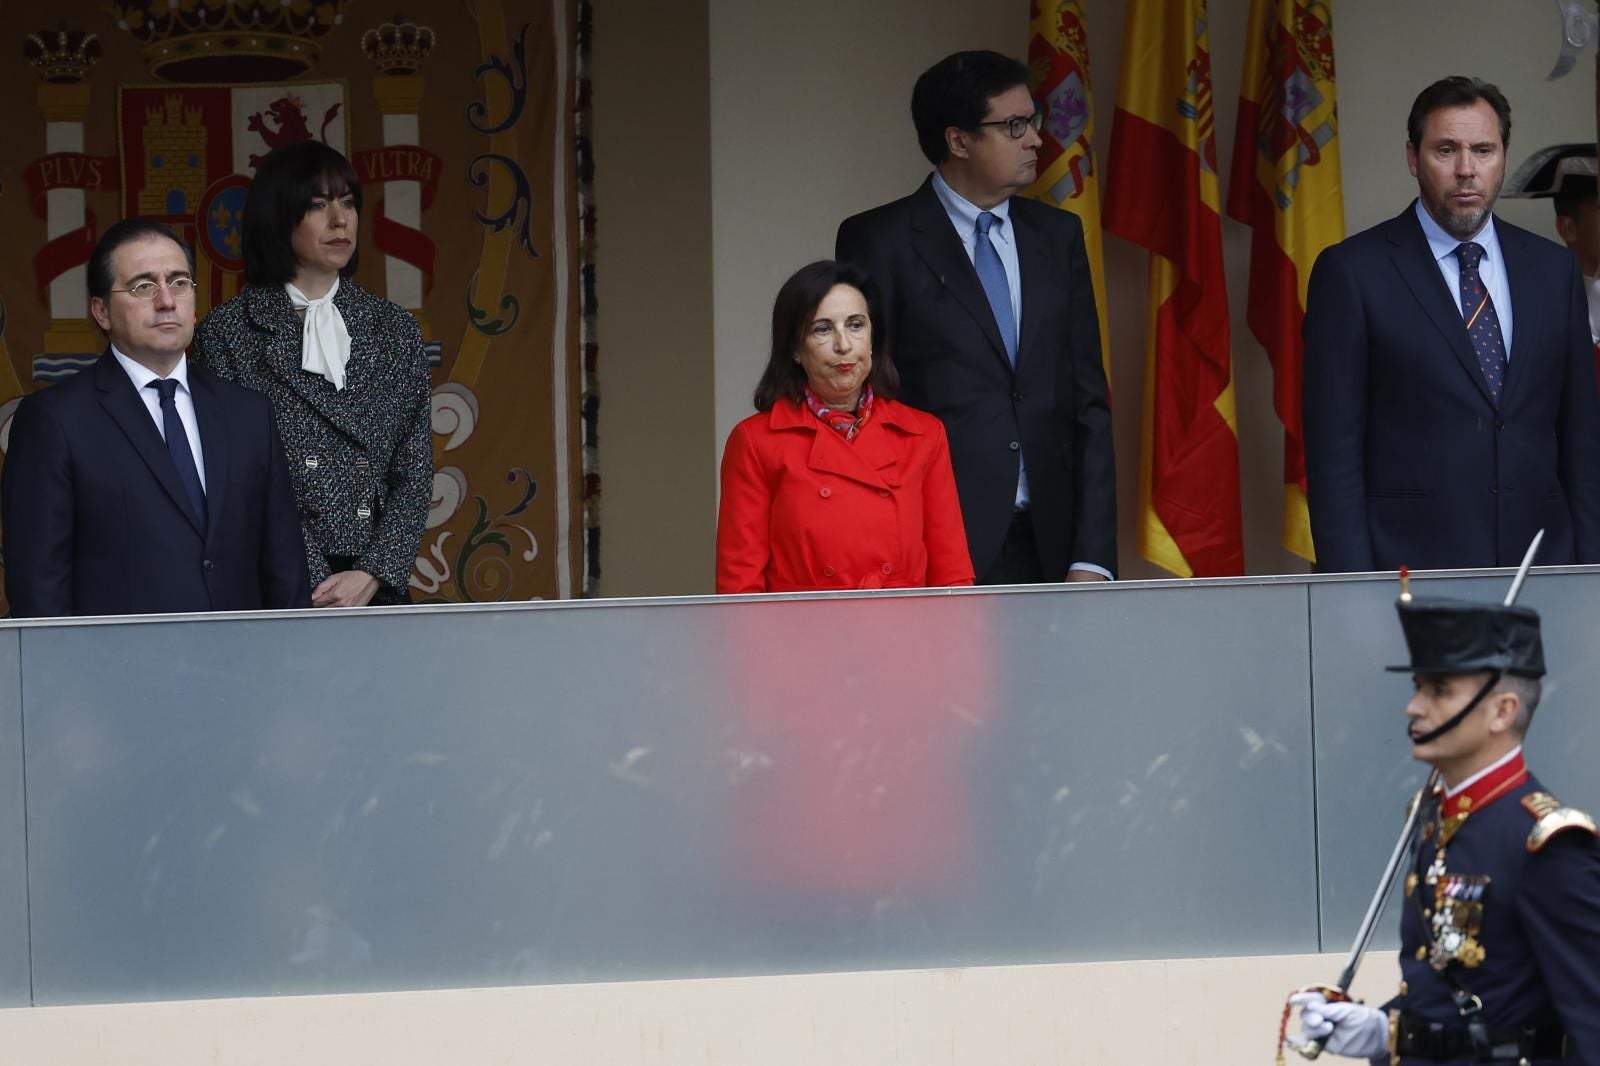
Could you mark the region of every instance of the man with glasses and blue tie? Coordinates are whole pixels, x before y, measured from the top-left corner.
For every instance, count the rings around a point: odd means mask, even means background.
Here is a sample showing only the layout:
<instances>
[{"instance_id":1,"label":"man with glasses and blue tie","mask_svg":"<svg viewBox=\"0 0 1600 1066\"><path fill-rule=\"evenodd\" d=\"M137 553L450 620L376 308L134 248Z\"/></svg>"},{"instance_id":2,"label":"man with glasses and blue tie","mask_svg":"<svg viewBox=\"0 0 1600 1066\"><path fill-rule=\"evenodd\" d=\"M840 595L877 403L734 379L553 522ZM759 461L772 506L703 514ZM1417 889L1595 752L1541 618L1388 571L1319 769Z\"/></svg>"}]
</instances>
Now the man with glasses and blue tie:
<instances>
[{"instance_id":1,"label":"man with glasses and blue tie","mask_svg":"<svg viewBox=\"0 0 1600 1066\"><path fill-rule=\"evenodd\" d=\"M100 361L66 382L28 396L15 410L0 483L6 591L13 617L214 611L309 606L308 577L292 488L267 397L190 368L186 354L195 326L196 308L193 254L168 227L136 217L115 224L102 236L87 266L90 311L110 342Z\"/></svg>"},{"instance_id":2,"label":"man with glasses and blue tie","mask_svg":"<svg viewBox=\"0 0 1600 1066\"><path fill-rule=\"evenodd\" d=\"M935 170L914 194L847 219L838 230L835 257L864 267L882 288L904 402L937 415L946 426L972 563L980 585L1110 579L1116 568L1115 481L1111 425L1095 305L1081 226L1074 215L1015 195L1035 181L1039 123L1021 62L993 52L973 51L950 55L919 76L912 94L912 115L920 147Z\"/></svg>"},{"instance_id":3,"label":"man with glasses and blue tie","mask_svg":"<svg viewBox=\"0 0 1600 1066\"><path fill-rule=\"evenodd\" d=\"M1554 243L1496 217L1492 210L1503 185L1511 126L1510 105L1495 85L1456 75L1431 84L1416 97L1407 120L1406 159L1419 196L1397 216L1330 247L1318 258L1310 278L1304 327L1303 410L1308 497L1317 568L1326 572L1514 566L1537 529L1545 530L1541 564L1600 563L1600 406L1586 300L1576 259Z\"/></svg>"}]
</instances>

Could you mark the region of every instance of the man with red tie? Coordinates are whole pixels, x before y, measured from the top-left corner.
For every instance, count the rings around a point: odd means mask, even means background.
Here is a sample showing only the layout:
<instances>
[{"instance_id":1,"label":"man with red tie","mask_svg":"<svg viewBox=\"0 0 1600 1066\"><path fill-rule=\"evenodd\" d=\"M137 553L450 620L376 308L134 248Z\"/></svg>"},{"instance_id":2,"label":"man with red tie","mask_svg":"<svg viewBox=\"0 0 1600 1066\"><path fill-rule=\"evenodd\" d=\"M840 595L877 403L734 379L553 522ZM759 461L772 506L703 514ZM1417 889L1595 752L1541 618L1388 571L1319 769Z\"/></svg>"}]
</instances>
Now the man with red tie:
<instances>
[{"instance_id":1,"label":"man with red tie","mask_svg":"<svg viewBox=\"0 0 1600 1066\"><path fill-rule=\"evenodd\" d=\"M1492 209L1504 182L1512 114L1501 91L1478 79L1450 76L1422 90L1408 116L1406 158L1420 195L1400 215L1332 246L1320 255L1309 282L1305 340L1303 409L1310 516L1318 569L1326 572L1514 566L1536 530L1546 530L1542 563L1600 563L1600 392L1582 277L1573 256L1551 242L1496 218Z\"/></svg>"}]
</instances>

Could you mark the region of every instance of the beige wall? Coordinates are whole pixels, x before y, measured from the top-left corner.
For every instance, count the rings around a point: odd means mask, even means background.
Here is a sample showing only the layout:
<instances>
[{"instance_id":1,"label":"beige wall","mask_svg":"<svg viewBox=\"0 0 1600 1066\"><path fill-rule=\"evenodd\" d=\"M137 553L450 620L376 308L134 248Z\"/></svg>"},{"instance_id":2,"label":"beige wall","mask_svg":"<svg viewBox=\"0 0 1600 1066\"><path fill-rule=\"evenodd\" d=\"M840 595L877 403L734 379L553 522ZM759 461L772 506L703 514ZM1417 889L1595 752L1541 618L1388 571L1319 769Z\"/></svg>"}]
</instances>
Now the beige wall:
<instances>
[{"instance_id":1,"label":"beige wall","mask_svg":"<svg viewBox=\"0 0 1600 1066\"><path fill-rule=\"evenodd\" d=\"M805 261L830 254L836 224L846 215L908 192L926 174L907 115L910 86L919 70L956 47L987 47L1023 53L1027 2L1014 0L1015 21L1000 20L990 0L814 0L806 4L716 0L690 6L687 19L661 20L637 0L596 6L597 157L601 219L600 286L605 594L710 591L716 465L727 431L746 414L763 359L772 297L783 278ZM1592 68L1587 61L1560 83L1543 81L1557 54L1559 24L1553 5L1486 0L1342 0L1335 13L1347 226L1353 232L1398 212L1416 190L1403 157L1405 111L1422 85L1448 73L1474 73L1501 84L1514 106L1513 164L1546 143L1594 136ZM1305 566L1279 546L1281 434L1270 408L1270 368L1244 324L1249 234L1230 220L1224 234L1232 306L1248 568L1254 573L1296 572ZM1106 241L1118 453L1122 569L1126 577L1161 576L1136 557L1132 541L1139 434L1146 256L1115 237ZM1211 0L1213 66L1225 179L1231 149L1247 0ZM1125 0L1086 0L1102 162L1111 126ZM1503 216L1543 233L1553 233L1548 204L1504 202ZM690 417L660 401L668 394L695 398ZM715 368L705 362L708 321ZM608 85L607 71L621 70L622 86Z\"/></svg>"},{"instance_id":2,"label":"beige wall","mask_svg":"<svg viewBox=\"0 0 1600 1066\"><path fill-rule=\"evenodd\" d=\"M706 0L678 0L667 9L637 0L612 0L594 5L593 76L599 366L602 594L640 596L710 592L718 448L711 421L713 378L711 300L710 94Z\"/></svg>"},{"instance_id":3,"label":"beige wall","mask_svg":"<svg viewBox=\"0 0 1600 1066\"><path fill-rule=\"evenodd\" d=\"M1065 1066L1225 1066L1269 1063L1284 998L1295 986L1333 979L1342 961L1330 955L1005 967L706 980L0 1010L0 1063L33 1066L162 1066L209 1063L237 1066L424 1066L524 1066L530 1062L568 1066L740 1066L751 1062L771 1066L877 1066L888 1063L946 1066L1041 1064ZM1355 990L1375 1004L1392 994L1398 977L1392 954L1370 959Z\"/></svg>"}]
</instances>

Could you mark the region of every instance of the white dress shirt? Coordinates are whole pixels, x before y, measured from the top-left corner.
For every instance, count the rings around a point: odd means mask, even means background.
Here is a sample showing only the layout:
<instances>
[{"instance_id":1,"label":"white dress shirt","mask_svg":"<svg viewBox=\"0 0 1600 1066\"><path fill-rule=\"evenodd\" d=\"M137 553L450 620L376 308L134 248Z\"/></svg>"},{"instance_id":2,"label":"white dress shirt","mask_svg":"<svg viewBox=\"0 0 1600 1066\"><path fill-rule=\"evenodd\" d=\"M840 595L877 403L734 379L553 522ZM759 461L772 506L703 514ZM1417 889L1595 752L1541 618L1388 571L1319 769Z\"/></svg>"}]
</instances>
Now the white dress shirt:
<instances>
[{"instance_id":1,"label":"white dress shirt","mask_svg":"<svg viewBox=\"0 0 1600 1066\"><path fill-rule=\"evenodd\" d=\"M201 439L187 373L187 356L183 355L168 378L179 382L174 397L174 403L185 432L202 488L206 488L206 473ZM160 376L125 355L112 345L112 354L133 383L136 392L147 408L161 437L165 440L164 418L160 408L160 397L157 389L147 387L150 382L161 380Z\"/></svg>"},{"instance_id":2,"label":"white dress shirt","mask_svg":"<svg viewBox=\"0 0 1600 1066\"><path fill-rule=\"evenodd\" d=\"M1584 284L1587 300L1592 339L1596 344L1600 344L1600 278L1584 277Z\"/></svg>"},{"instance_id":3,"label":"white dress shirt","mask_svg":"<svg viewBox=\"0 0 1600 1066\"><path fill-rule=\"evenodd\" d=\"M1512 323L1513 311L1506 268L1494 225L1494 219L1491 213L1483 226L1469 241L1481 245L1486 251L1479 264L1479 273L1492 301L1500 326L1508 364L1512 346ZM1419 199L1415 204L1415 210L1432 253L1457 308L1461 313L1460 264L1455 249L1465 242L1449 234L1429 215Z\"/></svg>"},{"instance_id":4,"label":"white dress shirt","mask_svg":"<svg viewBox=\"0 0 1600 1066\"><path fill-rule=\"evenodd\" d=\"M1445 799L1452 799L1488 775L1504 766L1521 754L1522 748L1519 743L1512 751L1488 766L1470 776L1445 793Z\"/></svg>"},{"instance_id":5,"label":"white dress shirt","mask_svg":"<svg viewBox=\"0 0 1600 1066\"><path fill-rule=\"evenodd\" d=\"M998 219L990 228L988 236L1004 268L1010 293L1012 317L1018 331L1017 341L1019 354L1022 320L1020 264L1013 226L1009 220L1009 199L988 210ZM983 211L952 189L936 169L932 174L932 187L960 239L969 261L975 262L978 217ZM1026 510L1030 503L1025 458L1019 454L1019 466L1015 505L1017 510ZM1088 562L1074 562L1070 569L1090 571L1111 580L1112 576L1105 568Z\"/></svg>"}]
</instances>

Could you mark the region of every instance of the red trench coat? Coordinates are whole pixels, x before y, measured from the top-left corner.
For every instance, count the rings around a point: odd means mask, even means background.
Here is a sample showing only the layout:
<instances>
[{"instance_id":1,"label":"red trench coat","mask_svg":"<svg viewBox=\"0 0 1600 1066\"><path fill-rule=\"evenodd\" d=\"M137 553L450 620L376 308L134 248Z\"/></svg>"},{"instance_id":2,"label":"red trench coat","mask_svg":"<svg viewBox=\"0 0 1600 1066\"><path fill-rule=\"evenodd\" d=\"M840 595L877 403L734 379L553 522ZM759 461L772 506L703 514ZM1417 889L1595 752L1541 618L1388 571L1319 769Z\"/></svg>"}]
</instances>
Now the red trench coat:
<instances>
[{"instance_id":1,"label":"red trench coat","mask_svg":"<svg viewBox=\"0 0 1600 1066\"><path fill-rule=\"evenodd\" d=\"M944 428L937 418L881 397L875 403L871 419L852 442L830 429L801 404L781 398L770 412L758 413L740 422L731 433L723 456L717 546L716 592L735 593L970 585L975 583Z\"/></svg>"}]
</instances>

